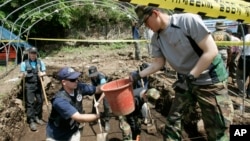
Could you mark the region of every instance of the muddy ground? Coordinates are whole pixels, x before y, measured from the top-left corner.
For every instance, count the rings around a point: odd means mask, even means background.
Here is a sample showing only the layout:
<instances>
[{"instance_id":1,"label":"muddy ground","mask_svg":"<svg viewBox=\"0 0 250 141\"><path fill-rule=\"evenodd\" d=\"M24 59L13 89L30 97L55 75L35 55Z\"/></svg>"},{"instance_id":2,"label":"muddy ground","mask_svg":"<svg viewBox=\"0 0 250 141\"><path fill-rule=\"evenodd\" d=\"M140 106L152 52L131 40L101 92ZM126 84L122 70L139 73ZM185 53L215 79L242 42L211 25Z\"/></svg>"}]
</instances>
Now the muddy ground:
<instances>
[{"instance_id":1,"label":"muddy ground","mask_svg":"<svg viewBox=\"0 0 250 141\"><path fill-rule=\"evenodd\" d=\"M47 67L47 75L44 79L45 88L48 100L52 97L55 92L60 88L59 82L55 79L55 75L60 68L64 66L70 66L83 73L81 81L89 83L89 79L87 75L87 68L92 65L96 65L98 69L107 75L111 81L116 79L128 77L128 73L137 69L138 65L144 62L150 62L151 60L147 52L146 45L141 46L142 60L134 60L134 51L132 43L125 45L125 47L112 49L101 46L84 47L84 46L74 49L63 49L55 51L51 51L52 47L48 47L47 51L51 53L43 59ZM45 131L46 125L38 126L38 132L31 132L28 127L25 121L25 116L24 109L22 105L23 95L21 80L17 78L19 71L19 65L16 68L3 78L0 82L1 87L0 92L1 96L0 121L0 141L41 141L45 140ZM162 92L161 98L157 103L155 107L151 107L153 116L159 126L165 123L165 117L171 104L171 100L174 96L173 91L171 88L171 84L175 81L175 73L170 69L164 72L159 72L150 76L150 87L154 87ZM236 95L237 90L233 84L229 83L230 95L233 100L235 109L235 115L234 124L250 124L250 115L249 99L244 100L245 112L241 116L239 109L240 104L243 103L242 98ZM96 134L100 133L99 129L97 124L92 126L86 123L81 135L83 141L92 141L96 140ZM111 115L111 129L108 136L111 141L120 141L122 138L122 134L119 128L118 121L116 116ZM147 133L147 126L143 124L142 128L141 141L146 141L151 140L158 141L162 140L160 133L153 135ZM88 114L91 110L92 102L92 97L84 97L83 107ZM183 136L184 140L202 140L203 134L193 134L188 137L186 132L183 132ZM47 106L45 102L43 108L44 113L43 117L44 121L48 120L50 106L49 102ZM203 131L201 122L199 122L199 131ZM191 130L194 128L190 125L187 130ZM192 116L192 118L195 122L198 119ZM102 111L102 107L100 107L100 111Z\"/></svg>"}]
</instances>

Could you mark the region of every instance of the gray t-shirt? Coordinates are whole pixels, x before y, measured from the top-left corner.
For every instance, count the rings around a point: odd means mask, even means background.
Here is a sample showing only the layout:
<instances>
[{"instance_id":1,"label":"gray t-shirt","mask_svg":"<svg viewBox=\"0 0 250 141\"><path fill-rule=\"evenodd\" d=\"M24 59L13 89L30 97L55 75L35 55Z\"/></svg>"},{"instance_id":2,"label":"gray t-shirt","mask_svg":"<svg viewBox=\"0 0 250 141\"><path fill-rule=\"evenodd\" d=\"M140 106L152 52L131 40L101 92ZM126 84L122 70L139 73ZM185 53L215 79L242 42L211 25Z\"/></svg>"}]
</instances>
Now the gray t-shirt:
<instances>
[{"instance_id":1,"label":"gray t-shirt","mask_svg":"<svg viewBox=\"0 0 250 141\"><path fill-rule=\"evenodd\" d=\"M154 33L151 43L152 47L152 57L164 57L169 64L180 74L188 74L192 69L195 65L199 59L199 54L196 52L203 51L199 48L194 49L189 40L187 36L188 36L197 43L198 43L206 36L210 33L200 17L197 15L189 13L183 14L175 14L170 16L170 20L167 28L159 33ZM227 73L223 74L226 75L218 78L217 74L210 75L211 68L208 68L208 70L205 70L201 76L197 80L197 84L203 85L204 84L211 84L219 82L223 80L227 77ZM216 60L216 63L220 63L221 60ZM220 56L215 58L220 59ZM222 74L218 73L221 75L224 75ZM224 68L219 68L222 69ZM225 70L220 70L223 71Z\"/></svg>"}]
</instances>

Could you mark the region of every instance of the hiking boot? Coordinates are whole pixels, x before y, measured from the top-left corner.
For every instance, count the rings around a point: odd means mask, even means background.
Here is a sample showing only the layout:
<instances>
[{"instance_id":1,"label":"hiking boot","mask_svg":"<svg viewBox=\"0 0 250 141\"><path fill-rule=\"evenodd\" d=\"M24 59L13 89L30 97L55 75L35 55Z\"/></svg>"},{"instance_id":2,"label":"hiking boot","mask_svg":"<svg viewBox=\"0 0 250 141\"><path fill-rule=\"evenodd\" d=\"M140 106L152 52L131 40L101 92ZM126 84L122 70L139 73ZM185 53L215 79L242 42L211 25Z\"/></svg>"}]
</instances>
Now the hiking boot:
<instances>
[{"instance_id":1,"label":"hiking boot","mask_svg":"<svg viewBox=\"0 0 250 141\"><path fill-rule=\"evenodd\" d=\"M104 129L107 133L110 129L110 126L109 121L105 121L105 127Z\"/></svg>"},{"instance_id":2,"label":"hiking boot","mask_svg":"<svg viewBox=\"0 0 250 141\"><path fill-rule=\"evenodd\" d=\"M37 131L37 128L35 123L33 122L32 121L29 125L31 131Z\"/></svg>"},{"instance_id":3,"label":"hiking boot","mask_svg":"<svg viewBox=\"0 0 250 141\"><path fill-rule=\"evenodd\" d=\"M35 121L36 123L40 125L44 125L45 123L45 122L37 117L36 116Z\"/></svg>"}]
</instances>

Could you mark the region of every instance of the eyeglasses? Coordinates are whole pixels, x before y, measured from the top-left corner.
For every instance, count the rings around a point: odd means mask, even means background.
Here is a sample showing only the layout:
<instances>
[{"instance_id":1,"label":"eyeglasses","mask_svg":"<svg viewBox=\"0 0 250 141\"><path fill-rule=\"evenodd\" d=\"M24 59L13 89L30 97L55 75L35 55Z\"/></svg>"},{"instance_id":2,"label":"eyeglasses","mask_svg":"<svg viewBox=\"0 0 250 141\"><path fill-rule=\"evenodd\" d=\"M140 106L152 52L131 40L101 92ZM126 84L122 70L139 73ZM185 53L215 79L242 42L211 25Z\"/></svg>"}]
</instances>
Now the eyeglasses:
<instances>
[{"instance_id":1,"label":"eyeglasses","mask_svg":"<svg viewBox=\"0 0 250 141\"><path fill-rule=\"evenodd\" d=\"M71 82L75 82L79 79L66 79L66 80Z\"/></svg>"}]
</instances>

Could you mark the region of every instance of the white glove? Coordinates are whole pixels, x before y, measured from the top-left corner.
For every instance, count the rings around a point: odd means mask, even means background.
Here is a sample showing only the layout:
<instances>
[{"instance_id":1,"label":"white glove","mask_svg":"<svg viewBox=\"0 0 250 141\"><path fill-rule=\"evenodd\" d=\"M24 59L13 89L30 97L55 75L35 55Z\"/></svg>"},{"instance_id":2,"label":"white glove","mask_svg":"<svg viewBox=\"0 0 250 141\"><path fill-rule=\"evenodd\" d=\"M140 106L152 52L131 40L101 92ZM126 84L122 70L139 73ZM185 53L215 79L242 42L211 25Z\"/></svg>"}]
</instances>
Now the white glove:
<instances>
[{"instance_id":1,"label":"white glove","mask_svg":"<svg viewBox=\"0 0 250 141\"><path fill-rule=\"evenodd\" d=\"M95 102L94 107L98 107L100 103L99 102Z\"/></svg>"}]
</instances>

